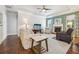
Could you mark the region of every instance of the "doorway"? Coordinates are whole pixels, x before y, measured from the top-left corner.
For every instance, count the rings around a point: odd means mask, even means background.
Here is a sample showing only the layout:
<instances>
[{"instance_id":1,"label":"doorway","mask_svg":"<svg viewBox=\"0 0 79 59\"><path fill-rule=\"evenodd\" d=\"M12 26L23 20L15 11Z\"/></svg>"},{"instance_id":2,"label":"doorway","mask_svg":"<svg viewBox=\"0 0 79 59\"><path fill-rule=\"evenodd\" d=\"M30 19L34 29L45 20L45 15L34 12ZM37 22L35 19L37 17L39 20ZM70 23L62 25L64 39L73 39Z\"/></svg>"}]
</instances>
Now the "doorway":
<instances>
[{"instance_id":1,"label":"doorway","mask_svg":"<svg viewBox=\"0 0 79 59\"><path fill-rule=\"evenodd\" d=\"M10 35L17 35L18 33L18 13L13 11L7 11L7 34Z\"/></svg>"}]
</instances>

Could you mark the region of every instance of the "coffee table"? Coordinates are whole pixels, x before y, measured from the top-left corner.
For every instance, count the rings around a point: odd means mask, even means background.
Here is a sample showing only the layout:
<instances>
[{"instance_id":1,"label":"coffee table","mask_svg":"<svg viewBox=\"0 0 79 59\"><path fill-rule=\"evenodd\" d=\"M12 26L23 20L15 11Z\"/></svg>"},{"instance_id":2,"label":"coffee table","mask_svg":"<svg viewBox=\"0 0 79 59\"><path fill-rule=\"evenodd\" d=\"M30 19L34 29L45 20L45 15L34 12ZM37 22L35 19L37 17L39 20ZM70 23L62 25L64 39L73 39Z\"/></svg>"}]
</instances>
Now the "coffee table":
<instances>
[{"instance_id":1,"label":"coffee table","mask_svg":"<svg viewBox=\"0 0 79 59\"><path fill-rule=\"evenodd\" d=\"M41 48L42 46L41 45L42 41L45 41L46 45L46 51L48 51L48 44L47 40L48 38L44 36L38 35L40 36L32 37L31 36L32 42L31 47L32 51L36 52L34 51L37 50L40 55L42 51ZM36 49L35 50L33 44L34 46L34 41L38 43L38 48Z\"/></svg>"}]
</instances>

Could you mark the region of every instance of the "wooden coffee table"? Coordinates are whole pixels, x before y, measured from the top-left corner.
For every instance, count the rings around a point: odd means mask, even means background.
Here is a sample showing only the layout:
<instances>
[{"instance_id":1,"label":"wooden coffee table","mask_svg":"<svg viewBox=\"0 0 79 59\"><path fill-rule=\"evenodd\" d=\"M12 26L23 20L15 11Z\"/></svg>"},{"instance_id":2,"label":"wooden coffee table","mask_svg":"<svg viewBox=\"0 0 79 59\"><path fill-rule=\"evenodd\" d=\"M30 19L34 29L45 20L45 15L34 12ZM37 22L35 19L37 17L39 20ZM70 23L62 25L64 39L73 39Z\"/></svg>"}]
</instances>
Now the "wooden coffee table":
<instances>
[{"instance_id":1,"label":"wooden coffee table","mask_svg":"<svg viewBox=\"0 0 79 59\"><path fill-rule=\"evenodd\" d=\"M32 39L31 49L36 53L38 53L34 51L38 51L39 54L43 53L42 52L42 46L41 45L42 41L45 41L46 45L46 50L44 51L48 51L48 44L47 40L48 38L44 36L40 36L42 35L30 38ZM38 45L37 49L35 48L34 48L33 44L34 46L34 41L38 43ZM44 49L43 48L43 50L44 50Z\"/></svg>"}]
</instances>

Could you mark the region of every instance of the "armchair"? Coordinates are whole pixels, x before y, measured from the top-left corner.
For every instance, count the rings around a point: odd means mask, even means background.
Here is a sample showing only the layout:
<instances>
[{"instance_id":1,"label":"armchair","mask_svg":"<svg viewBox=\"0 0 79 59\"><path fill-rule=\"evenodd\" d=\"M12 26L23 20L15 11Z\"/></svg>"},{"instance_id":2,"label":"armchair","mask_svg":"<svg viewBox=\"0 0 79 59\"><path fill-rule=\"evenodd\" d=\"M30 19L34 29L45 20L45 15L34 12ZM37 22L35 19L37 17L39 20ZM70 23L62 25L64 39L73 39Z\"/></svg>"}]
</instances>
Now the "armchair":
<instances>
[{"instance_id":1,"label":"armchair","mask_svg":"<svg viewBox=\"0 0 79 59\"><path fill-rule=\"evenodd\" d=\"M59 40L69 43L73 40L72 39L71 35L73 31L73 30L74 29L70 28L66 31L68 32L64 32L56 33L56 39Z\"/></svg>"}]
</instances>

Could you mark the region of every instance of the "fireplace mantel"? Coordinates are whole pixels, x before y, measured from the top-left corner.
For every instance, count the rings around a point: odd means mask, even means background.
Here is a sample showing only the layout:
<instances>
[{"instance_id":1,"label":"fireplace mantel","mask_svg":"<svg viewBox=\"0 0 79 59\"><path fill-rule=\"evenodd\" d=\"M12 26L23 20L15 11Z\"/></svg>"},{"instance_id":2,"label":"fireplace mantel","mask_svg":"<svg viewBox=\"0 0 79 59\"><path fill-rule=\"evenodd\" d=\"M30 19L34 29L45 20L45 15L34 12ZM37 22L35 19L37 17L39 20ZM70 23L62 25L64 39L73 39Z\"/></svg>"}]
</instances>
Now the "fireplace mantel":
<instances>
[{"instance_id":1,"label":"fireplace mantel","mask_svg":"<svg viewBox=\"0 0 79 59\"><path fill-rule=\"evenodd\" d=\"M53 33L55 29L55 27L61 27L61 31L63 31L63 24L53 24Z\"/></svg>"}]
</instances>

